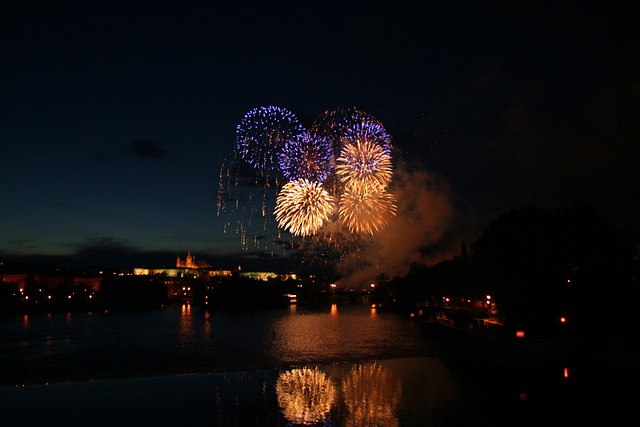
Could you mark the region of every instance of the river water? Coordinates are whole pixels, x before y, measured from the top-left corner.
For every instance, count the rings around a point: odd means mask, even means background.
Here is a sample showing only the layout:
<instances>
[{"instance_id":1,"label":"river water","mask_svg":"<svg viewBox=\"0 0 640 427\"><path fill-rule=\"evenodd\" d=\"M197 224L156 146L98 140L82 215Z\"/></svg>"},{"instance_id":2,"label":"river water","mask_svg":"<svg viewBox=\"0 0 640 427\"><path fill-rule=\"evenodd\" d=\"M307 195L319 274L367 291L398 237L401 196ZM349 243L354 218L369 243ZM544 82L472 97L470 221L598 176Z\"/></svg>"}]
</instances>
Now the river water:
<instances>
[{"instance_id":1,"label":"river water","mask_svg":"<svg viewBox=\"0 0 640 427\"><path fill-rule=\"evenodd\" d=\"M551 420L573 422L602 415L610 421L625 409L622 375L610 383L606 366L592 365L600 361L564 361L536 366L514 366L491 363L424 334L415 320L362 305L334 305L307 310L294 305L285 309L246 312L204 309L186 304L152 311L113 313L60 313L13 316L0 320L0 410L2 425L110 425L283 426L287 425L360 426L499 425L502 421L511 425L541 425Z\"/></svg>"}]
</instances>

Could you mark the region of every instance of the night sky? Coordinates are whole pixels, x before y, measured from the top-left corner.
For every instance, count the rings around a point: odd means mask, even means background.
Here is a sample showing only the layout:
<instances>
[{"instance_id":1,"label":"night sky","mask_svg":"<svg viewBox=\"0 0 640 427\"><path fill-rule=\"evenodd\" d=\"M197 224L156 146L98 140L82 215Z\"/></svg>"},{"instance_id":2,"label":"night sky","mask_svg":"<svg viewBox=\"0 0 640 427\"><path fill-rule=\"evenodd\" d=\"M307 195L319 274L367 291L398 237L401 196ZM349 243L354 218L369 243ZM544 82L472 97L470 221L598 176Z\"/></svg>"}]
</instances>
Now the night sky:
<instances>
[{"instance_id":1,"label":"night sky","mask_svg":"<svg viewBox=\"0 0 640 427\"><path fill-rule=\"evenodd\" d=\"M243 2L221 6L219 2L111 1L11 2L0 16L0 201L0 255L11 258L124 267L169 267L189 250L218 267L231 268L261 255L242 250L236 235L223 232L223 219L215 214L219 165L233 150L236 126L250 109L271 104L292 110L306 127L326 109L355 106L377 117L391 134L400 182L396 189L400 214L386 251L406 242L405 251L394 250L397 274L412 261L433 262L459 252L461 242L471 243L489 222L505 211L530 205L542 208L564 208L579 200L589 200L620 229L640 232L640 110L640 50L632 28L639 9L610 2L417 1Z\"/></svg>"}]
</instances>

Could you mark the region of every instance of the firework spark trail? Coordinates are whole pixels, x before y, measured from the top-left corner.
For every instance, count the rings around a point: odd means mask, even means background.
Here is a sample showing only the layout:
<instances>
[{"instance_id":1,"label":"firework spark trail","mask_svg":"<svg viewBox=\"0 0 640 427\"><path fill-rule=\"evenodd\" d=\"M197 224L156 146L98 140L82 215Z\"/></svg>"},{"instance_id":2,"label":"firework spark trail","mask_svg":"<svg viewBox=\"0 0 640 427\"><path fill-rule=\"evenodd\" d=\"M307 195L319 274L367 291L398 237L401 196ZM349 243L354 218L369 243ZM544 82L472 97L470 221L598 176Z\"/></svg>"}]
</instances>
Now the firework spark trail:
<instances>
[{"instance_id":1,"label":"firework spark trail","mask_svg":"<svg viewBox=\"0 0 640 427\"><path fill-rule=\"evenodd\" d=\"M275 235L277 228L272 214L274 209L276 192L282 184L282 176L279 170L278 158L286 142L304 132L304 128L293 113L287 109L275 106L254 108L246 114L236 128L236 140L232 157L222 162L218 192L218 215L224 211L228 216L237 218L237 226L232 228L230 219L225 222L225 229L235 230L240 239L243 250L249 250L252 242L255 249L270 251L273 239L264 239L265 235Z\"/></svg>"},{"instance_id":2,"label":"firework spark trail","mask_svg":"<svg viewBox=\"0 0 640 427\"><path fill-rule=\"evenodd\" d=\"M354 106L349 108L338 108L325 110L321 115L316 118L310 128L310 131L322 136L328 139L332 145L334 152L337 154L340 150L341 141L348 129L360 122L362 117L366 117L368 115Z\"/></svg>"},{"instance_id":3,"label":"firework spark trail","mask_svg":"<svg viewBox=\"0 0 640 427\"><path fill-rule=\"evenodd\" d=\"M274 213L279 226L292 234L296 236L306 236L314 234L319 230L333 212L333 198L322 187L320 183L307 180L308 179L299 179L290 182L284 185L277 198Z\"/></svg>"}]
</instances>

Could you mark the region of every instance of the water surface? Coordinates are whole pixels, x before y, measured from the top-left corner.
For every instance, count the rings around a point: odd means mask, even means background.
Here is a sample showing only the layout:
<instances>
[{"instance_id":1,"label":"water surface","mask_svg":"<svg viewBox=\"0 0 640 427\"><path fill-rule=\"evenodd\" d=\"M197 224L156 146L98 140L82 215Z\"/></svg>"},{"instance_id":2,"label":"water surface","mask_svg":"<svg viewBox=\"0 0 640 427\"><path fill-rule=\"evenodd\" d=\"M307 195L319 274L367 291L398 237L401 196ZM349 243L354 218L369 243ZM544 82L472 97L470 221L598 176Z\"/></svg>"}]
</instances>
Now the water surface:
<instances>
[{"instance_id":1,"label":"water surface","mask_svg":"<svg viewBox=\"0 0 640 427\"><path fill-rule=\"evenodd\" d=\"M0 408L3 425L19 426L130 425L283 426L287 425L382 426L545 425L552 422L573 424L596 420L615 426L632 408L634 377L601 360L589 358L526 366L493 363L422 333L416 320L359 305L333 306L316 309L291 308L248 312L206 310L186 305L151 311L122 313L69 313L14 316L0 320L0 367L1 371Z\"/></svg>"},{"instance_id":2,"label":"water surface","mask_svg":"<svg viewBox=\"0 0 640 427\"><path fill-rule=\"evenodd\" d=\"M0 365L2 370L1 385L15 385L110 378L257 369L312 363L325 363L428 354L435 349L422 335L416 323L407 318L390 313L380 313L370 307L362 305L334 305L319 309L301 309L294 305L285 309L253 311L249 312L205 309L184 304L151 311L116 313L60 313L17 316L0 320Z\"/></svg>"}]
</instances>

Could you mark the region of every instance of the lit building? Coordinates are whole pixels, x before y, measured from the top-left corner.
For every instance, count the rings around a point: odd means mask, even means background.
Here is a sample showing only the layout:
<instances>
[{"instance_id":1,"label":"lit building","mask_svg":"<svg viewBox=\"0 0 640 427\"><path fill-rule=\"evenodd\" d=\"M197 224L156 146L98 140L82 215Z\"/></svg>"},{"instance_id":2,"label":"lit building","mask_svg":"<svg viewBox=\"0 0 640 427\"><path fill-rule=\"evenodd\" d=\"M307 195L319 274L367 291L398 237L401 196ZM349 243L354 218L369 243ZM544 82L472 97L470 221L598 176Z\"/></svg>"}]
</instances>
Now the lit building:
<instances>
[{"instance_id":1,"label":"lit building","mask_svg":"<svg viewBox=\"0 0 640 427\"><path fill-rule=\"evenodd\" d=\"M280 274L273 272L266 272L252 271L250 272L242 271L239 265L237 270L231 270L213 269L209 263L205 261L196 261L195 257L189 250L185 259L178 256L176 262L176 268L165 268L159 269L137 268L133 268L133 275L161 276L169 278L194 278L203 279L215 277L229 277L236 274L242 278L259 281L280 280L296 280L297 276L292 273L284 274Z\"/></svg>"},{"instance_id":2,"label":"lit building","mask_svg":"<svg viewBox=\"0 0 640 427\"><path fill-rule=\"evenodd\" d=\"M133 275L163 276L165 277L188 278L198 278L203 279L211 277L229 277L235 272L231 270L222 270L212 269L211 265L206 261L197 261L194 255L189 250L185 259L178 256L176 262L176 268L170 268L152 269L144 268L133 268Z\"/></svg>"},{"instance_id":3,"label":"lit building","mask_svg":"<svg viewBox=\"0 0 640 427\"><path fill-rule=\"evenodd\" d=\"M297 275L293 273L284 274L280 274L272 272L240 272L237 274L241 277L253 280L260 281L267 281L275 279L284 280L297 280Z\"/></svg>"},{"instance_id":4,"label":"lit building","mask_svg":"<svg viewBox=\"0 0 640 427\"><path fill-rule=\"evenodd\" d=\"M158 276L175 277L196 278L219 277L228 277L233 275L234 271L232 270L216 270L199 268L201 269L179 268L158 269L138 268L133 268L133 275Z\"/></svg>"},{"instance_id":5,"label":"lit building","mask_svg":"<svg viewBox=\"0 0 640 427\"><path fill-rule=\"evenodd\" d=\"M176 266L178 268L198 269L207 268L211 268L211 266L208 262L204 261L196 261L195 257L189 250L187 254L185 261L181 260L180 256L177 257Z\"/></svg>"}]
</instances>

